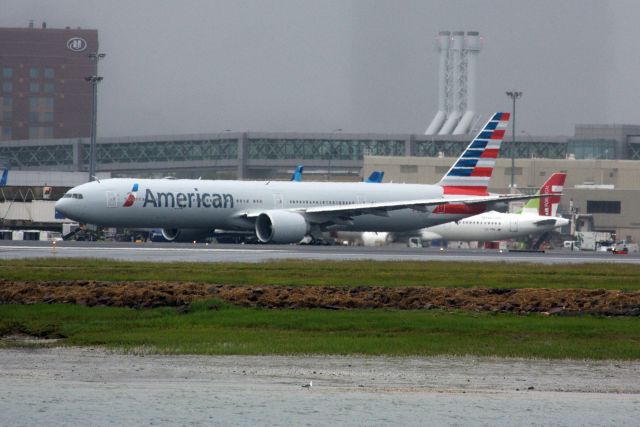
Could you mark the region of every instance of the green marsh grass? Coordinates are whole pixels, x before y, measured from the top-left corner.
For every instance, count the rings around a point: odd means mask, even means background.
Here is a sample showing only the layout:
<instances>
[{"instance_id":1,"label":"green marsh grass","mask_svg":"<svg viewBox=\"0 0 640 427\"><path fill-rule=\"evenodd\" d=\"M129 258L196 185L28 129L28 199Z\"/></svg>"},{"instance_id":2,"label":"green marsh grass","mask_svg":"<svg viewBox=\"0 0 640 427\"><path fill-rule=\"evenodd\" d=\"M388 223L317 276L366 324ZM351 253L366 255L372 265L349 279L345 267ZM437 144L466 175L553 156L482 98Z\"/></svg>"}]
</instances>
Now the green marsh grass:
<instances>
[{"instance_id":1,"label":"green marsh grass","mask_svg":"<svg viewBox=\"0 0 640 427\"><path fill-rule=\"evenodd\" d=\"M306 310L275 310L234 307L221 302L201 301L193 304L190 312L180 313L172 308L143 309L103 308L59 304L43 305L0 305L0 335L17 331L44 336L64 336L63 345L78 346L103 346L123 351L135 352L141 349L160 354L203 354L212 355L235 354L253 355L276 354L311 354L421 356L449 354L464 355L554 358L640 359L640 319L627 317L609 318L585 316L581 317L547 317L539 315L521 316L436 310L420 311L365 310L331 311L318 309ZM214 310L208 308L214 303L218 307Z\"/></svg>"},{"instance_id":2,"label":"green marsh grass","mask_svg":"<svg viewBox=\"0 0 640 427\"><path fill-rule=\"evenodd\" d=\"M592 288L640 290L640 266L634 265L607 264L551 265L504 263L424 262L314 261L297 261L289 260L255 264L251 263L163 263L112 261L89 259L31 259L27 260L0 260L1 279L22 281L39 280L170 281L183 281L222 284L257 285L269 285L392 286L414 286L497 287L508 288L531 287L562 288Z\"/></svg>"}]
</instances>

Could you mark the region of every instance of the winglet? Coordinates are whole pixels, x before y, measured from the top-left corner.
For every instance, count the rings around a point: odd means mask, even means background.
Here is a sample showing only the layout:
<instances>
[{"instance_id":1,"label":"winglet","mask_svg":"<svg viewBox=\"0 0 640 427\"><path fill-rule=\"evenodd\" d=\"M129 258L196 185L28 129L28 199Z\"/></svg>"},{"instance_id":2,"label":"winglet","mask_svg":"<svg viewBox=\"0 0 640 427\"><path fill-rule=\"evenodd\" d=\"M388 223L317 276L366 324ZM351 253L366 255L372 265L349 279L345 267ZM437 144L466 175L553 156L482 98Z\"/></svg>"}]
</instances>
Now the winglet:
<instances>
[{"instance_id":1,"label":"winglet","mask_svg":"<svg viewBox=\"0 0 640 427\"><path fill-rule=\"evenodd\" d=\"M509 112L498 112L493 115L452 166L439 182L443 189L445 194L470 195L486 195L489 181L491 177L510 116Z\"/></svg>"},{"instance_id":2,"label":"winglet","mask_svg":"<svg viewBox=\"0 0 640 427\"><path fill-rule=\"evenodd\" d=\"M367 183L381 183L383 179L384 175L384 171L373 171L370 175L365 181Z\"/></svg>"},{"instance_id":3,"label":"winglet","mask_svg":"<svg viewBox=\"0 0 640 427\"><path fill-rule=\"evenodd\" d=\"M302 175L304 167L303 165L298 165L295 170L291 178L291 182L292 181L300 182L302 179Z\"/></svg>"}]
</instances>

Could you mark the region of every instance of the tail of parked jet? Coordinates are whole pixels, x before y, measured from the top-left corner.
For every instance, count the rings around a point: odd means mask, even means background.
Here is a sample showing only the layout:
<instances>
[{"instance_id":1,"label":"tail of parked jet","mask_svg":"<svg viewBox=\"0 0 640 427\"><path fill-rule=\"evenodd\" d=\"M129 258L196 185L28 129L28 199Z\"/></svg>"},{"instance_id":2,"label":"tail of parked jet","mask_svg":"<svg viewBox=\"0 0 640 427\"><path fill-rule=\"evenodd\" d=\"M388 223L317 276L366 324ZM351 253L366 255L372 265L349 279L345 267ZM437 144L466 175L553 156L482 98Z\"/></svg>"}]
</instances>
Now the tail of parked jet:
<instances>
[{"instance_id":1,"label":"tail of parked jet","mask_svg":"<svg viewBox=\"0 0 640 427\"><path fill-rule=\"evenodd\" d=\"M365 181L367 183L381 183L383 179L384 175L384 171L373 171L370 175Z\"/></svg>"},{"instance_id":2,"label":"tail of parked jet","mask_svg":"<svg viewBox=\"0 0 640 427\"><path fill-rule=\"evenodd\" d=\"M5 166L2 170L2 175L0 178L0 187L2 187L6 186L8 178L8 166Z\"/></svg>"},{"instance_id":3,"label":"tail of parked jet","mask_svg":"<svg viewBox=\"0 0 640 427\"><path fill-rule=\"evenodd\" d=\"M298 165L295 170L291 178L291 181L295 181L298 182L302 181L302 176L304 168L304 166L302 165Z\"/></svg>"},{"instance_id":4,"label":"tail of parked jet","mask_svg":"<svg viewBox=\"0 0 640 427\"><path fill-rule=\"evenodd\" d=\"M527 202L520 213L527 214L531 214L543 216L556 216L558 207L566 177L566 173L557 172L551 175L543 185L539 189L536 194L554 194L553 196L531 199Z\"/></svg>"},{"instance_id":5,"label":"tail of parked jet","mask_svg":"<svg viewBox=\"0 0 640 427\"><path fill-rule=\"evenodd\" d=\"M444 194L467 195L487 195L487 189L505 132L511 114L503 111L494 114L449 170L438 183L444 188Z\"/></svg>"}]
</instances>

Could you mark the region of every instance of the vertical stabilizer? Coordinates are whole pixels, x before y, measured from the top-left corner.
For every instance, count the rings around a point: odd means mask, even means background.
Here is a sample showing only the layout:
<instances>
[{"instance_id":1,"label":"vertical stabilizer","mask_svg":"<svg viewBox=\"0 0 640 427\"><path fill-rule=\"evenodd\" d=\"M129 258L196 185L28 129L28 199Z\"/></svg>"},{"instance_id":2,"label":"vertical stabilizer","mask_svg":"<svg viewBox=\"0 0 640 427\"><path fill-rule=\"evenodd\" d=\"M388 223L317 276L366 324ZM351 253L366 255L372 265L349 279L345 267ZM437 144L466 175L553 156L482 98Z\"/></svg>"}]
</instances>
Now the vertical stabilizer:
<instances>
[{"instance_id":1,"label":"vertical stabilizer","mask_svg":"<svg viewBox=\"0 0 640 427\"><path fill-rule=\"evenodd\" d=\"M499 112L494 114L440 181L439 184L444 188L444 194L456 194L483 195L487 194L488 183L491 177L509 119L511 113L505 112Z\"/></svg>"},{"instance_id":2,"label":"vertical stabilizer","mask_svg":"<svg viewBox=\"0 0 640 427\"><path fill-rule=\"evenodd\" d=\"M6 186L8 178L8 167L4 167L2 170L2 174L0 178L0 187L2 187Z\"/></svg>"},{"instance_id":3,"label":"vertical stabilizer","mask_svg":"<svg viewBox=\"0 0 640 427\"><path fill-rule=\"evenodd\" d=\"M302 180L302 176L304 168L304 166L302 165L298 165L295 170L291 178L291 182L292 181L300 182Z\"/></svg>"},{"instance_id":4,"label":"vertical stabilizer","mask_svg":"<svg viewBox=\"0 0 640 427\"><path fill-rule=\"evenodd\" d=\"M551 175L547 180L540 188L536 194L554 194L553 196L531 199L526 203L521 212L523 214L531 214L543 216L556 216L558 207L566 177L566 173L558 172Z\"/></svg>"},{"instance_id":5,"label":"vertical stabilizer","mask_svg":"<svg viewBox=\"0 0 640 427\"><path fill-rule=\"evenodd\" d=\"M367 183L381 183L383 179L384 175L384 171L373 171L370 175L365 181Z\"/></svg>"}]
</instances>

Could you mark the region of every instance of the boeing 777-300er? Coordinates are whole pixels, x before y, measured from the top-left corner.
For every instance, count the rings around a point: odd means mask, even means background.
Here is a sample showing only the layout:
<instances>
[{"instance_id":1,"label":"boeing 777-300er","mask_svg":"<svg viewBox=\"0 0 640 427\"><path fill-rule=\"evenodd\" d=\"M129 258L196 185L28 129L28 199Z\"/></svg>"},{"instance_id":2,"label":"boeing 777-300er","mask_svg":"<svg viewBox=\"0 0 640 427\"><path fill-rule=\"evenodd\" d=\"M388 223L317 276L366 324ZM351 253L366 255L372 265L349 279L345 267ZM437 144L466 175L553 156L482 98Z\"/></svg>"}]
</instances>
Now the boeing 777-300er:
<instances>
[{"instance_id":1,"label":"boeing 777-300er","mask_svg":"<svg viewBox=\"0 0 640 427\"><path fill-rule=\"evenodd\" d=\"M566 173L553 173L536 194L551 194L551 196L540 199L530 199L520 213L503 213L492 211L469 217L455 222L451 222L434 226L421 230L420 235L423 240L478 241L492 241L509 239L526 236L533 234L541 234L566 225L570 223L568 219L556 217L558 206L566 177Z\"/></svg>"},{"instance_id":2,"label":"boeing 777-300er","mask_svg":"<svg viewBox=\"0 0 640 427\"><path fill-rule=\"evenodd\" d=\"M100 226L162 228L166 240L185 241L195 240L208 236L214 229L255 232L258 239L265 243L297 243L308 235L317 236L323 231L339 230L362 231L409 231L460 219L483 212L495 204L516 200L527 200L536 196L488 194L487 187L509 118L509 113L495 113L442 179L436 185L402 184L383 184L280 181L248 181L169 179L139 179L121 178L89 182L71 189L56 204L56 209L71 220Z\"/></svg>"}]
</instances>

